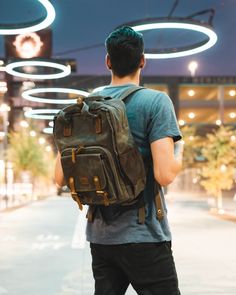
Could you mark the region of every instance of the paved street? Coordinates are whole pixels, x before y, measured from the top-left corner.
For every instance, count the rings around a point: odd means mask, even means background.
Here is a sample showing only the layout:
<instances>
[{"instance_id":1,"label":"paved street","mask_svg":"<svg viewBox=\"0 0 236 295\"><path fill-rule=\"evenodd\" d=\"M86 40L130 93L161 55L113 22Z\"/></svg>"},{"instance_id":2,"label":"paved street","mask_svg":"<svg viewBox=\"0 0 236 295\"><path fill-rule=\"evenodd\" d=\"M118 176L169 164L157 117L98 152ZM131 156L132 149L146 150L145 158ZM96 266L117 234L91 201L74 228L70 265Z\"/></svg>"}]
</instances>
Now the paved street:
<instances>
[{"instance_id":1,"label":"paved street","mask_svg":"<svg viewBox=\"0 0 236 295\"><path fill-rule=\"evenodd\" d=\"M0 213L0 294L17 295L93 295L93 280L90 265L90 257L88 244L84 240L83 230L85 226L85 217L78 213L76 205L69 197L53 197L44 201L40 201L14 211L6 213ZM177 197L171 197L168 202L169 214L173 236L173 247L182 295L202 294L207 295L213 294L236 295L236 226L234 222L222 220L210 215L207 210L206 202L199 200L189 200ZM130 287L126 295L132 295L136 294Z\"/></svg>"}]
</instances>

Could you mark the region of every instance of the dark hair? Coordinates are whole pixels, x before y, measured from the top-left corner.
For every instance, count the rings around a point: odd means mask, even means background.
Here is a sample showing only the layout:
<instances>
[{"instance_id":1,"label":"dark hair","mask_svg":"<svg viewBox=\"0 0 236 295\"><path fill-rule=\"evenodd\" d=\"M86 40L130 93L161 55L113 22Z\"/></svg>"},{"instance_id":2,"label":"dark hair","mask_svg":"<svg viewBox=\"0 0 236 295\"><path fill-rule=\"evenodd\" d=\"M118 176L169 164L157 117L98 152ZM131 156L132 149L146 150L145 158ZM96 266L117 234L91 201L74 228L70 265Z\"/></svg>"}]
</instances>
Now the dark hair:
<instances>
[{"instance_id":1,"label":"dark hair","mask_svg":"<svg viewBox=\"0 0 236 295\"><path fill-rule=\"evenodd\" d=\"M144 45L143 38L142 34L135 31L130 27L126 26L117 29L110 34L107 38L105 42L107 52L110 58L113 73L119 77L123 77L131 74L135 72L139 67L141 59L144 49Z\"/></svg>"}]
</instances>

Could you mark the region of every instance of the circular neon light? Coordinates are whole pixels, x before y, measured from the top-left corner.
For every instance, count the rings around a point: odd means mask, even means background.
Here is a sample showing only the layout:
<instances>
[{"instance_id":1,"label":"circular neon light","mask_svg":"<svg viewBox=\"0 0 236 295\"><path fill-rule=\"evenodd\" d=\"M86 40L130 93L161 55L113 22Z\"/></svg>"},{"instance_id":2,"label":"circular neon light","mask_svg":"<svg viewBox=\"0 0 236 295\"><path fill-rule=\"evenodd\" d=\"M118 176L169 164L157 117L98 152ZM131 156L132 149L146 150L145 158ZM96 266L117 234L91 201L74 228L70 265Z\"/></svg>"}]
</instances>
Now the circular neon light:
<instances>
[{"instance_id":1,"label":"circular neon light","mask_svg":"<svg viewBox=\"0 0 236 295\"><path fill-rule=\"evenodd\" d=\"M43 132L47 134L53 134L53 128L47 127L43 129Z\"/></svg>"},{"instance_id":2,"label":"circular neon light","mask_svg":"<svg viewBox=\"0 0 236 295\"><path fill-rule=\"evenodd\" d=\"M62 78L71 74L71 69L69 65L66 66L58 63L45 61L32 60L30 61L19 61L8 64L5 68L6 72L11 75L20 77L28 79L55 79ZM14 69L20 67L25 67L23 66L27 66L29 67L33 66L40 67L46 67L53 68L61 70L62 71L58 73L48 74L32 74L22 73L18 71Z\"/></svg>"},{"instance_id":3,"label":"circular neon light","mask_svg":"<svg viewBox=\"0 0 236 295\"><path fill-rule=\"evenodd\" d=\"M192 55L206 50L212 47L217 41L217 35L213 30L208 24L204 24L196 21L183 19L177 19L171 18L173 19L151 19L147 20L147 23L142 24L138 24L138 22L128 24L136 31L142 31L158 29L178 29L189 30L202 33L208 38L200 42L188 46L176 48L175 53L173 49L168 49L156 50L155 53L148 49L145 53L145 57L148 59L157 59L174 58Z\"/></svg>"},{"instance_id":4,"label":"circular neon light","mask_svg":"<svg viewBox=\"0 0 236 295\"><path fill-rule=\"evenodd\" d=\"M29 118L38 119L49 120L53 120L54 116L61 110L59 109L34 109L36 110L31 110L27 111L24 113L25 117Z\"/></svg>"},{"instance_id":5,"label":"circular neon light","mask_svg":"<svg viewBox=\"0 0 236 295\"><path fill-rule=\"evenodd\" d=\"M52 4L47 0L36 0L39 2L43 5L46 10L47 14L43 19L41 17L40 19L33 22L29 22L21 25L17 28L15 24L10 25L6 25L0 24L0 35L15 35L38 31L43 29L51 25L54 20L56 15L55 10Z\"/></svg>"},{"instance_id":6,"label":"circular neon light","mask_svg":"<svg viewBox=\"0 0 236 295\"><path fill-rule=\"evenodd\" d=\"M33 88L35 89L30 89L23 92L22 95L23 98L30 101L46 103L55 104L69 104L76 103L77 101L77 99L56 99L44 98L33 96L32 97L33 94L46 93L59 93L74 94L79 96L83 96L87 97L89 94L90 93L81 90L66 88Z\"/></svg>"},{"instance_id":7,"label":"circular neon light","mask_svg":"<svg viewBox=\"0 0 236 295\"><path fill-rule=\"evenodd\" d=\"M96 88L93 89L92 93L98 92L101 91L109 85L103 85L105 86L100 86Z\"/></svg>"}]
</instances>

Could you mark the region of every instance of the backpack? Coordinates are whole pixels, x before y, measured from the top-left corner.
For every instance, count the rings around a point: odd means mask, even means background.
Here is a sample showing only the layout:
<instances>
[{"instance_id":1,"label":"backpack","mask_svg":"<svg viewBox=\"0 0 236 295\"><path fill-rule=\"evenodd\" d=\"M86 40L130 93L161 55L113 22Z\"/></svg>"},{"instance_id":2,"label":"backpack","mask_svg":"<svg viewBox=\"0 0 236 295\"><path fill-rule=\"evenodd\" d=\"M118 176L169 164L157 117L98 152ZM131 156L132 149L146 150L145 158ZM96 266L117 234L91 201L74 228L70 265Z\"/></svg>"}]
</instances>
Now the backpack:
<instances>
[{"instance_id":1,"label":"backpack","mask_svg":"<svg viewBox=\"0 0 236 295\"><path fill-rule=\"evenodd\" d=\"M125 105L124 101L135 92L144 87L133 86L126 91L118 98L91 95L85 98L79 98L76 104L70 105L61 110L54 118L54 123L53 134L55 143L61 155L61 162L66 184L70 188L72 197L78 204L79 207L82 211L83 205L89 205L90 209L94 208L98 205L107 206L120 206L131 207L138 203L146 184L146 173L142 157L135 143L129 128ZM145 212L145 207L140 208L140 222L144 224ZM89 220L92 220L92 216L93 210L89 210Z\"/></svg>"}]
</instances>

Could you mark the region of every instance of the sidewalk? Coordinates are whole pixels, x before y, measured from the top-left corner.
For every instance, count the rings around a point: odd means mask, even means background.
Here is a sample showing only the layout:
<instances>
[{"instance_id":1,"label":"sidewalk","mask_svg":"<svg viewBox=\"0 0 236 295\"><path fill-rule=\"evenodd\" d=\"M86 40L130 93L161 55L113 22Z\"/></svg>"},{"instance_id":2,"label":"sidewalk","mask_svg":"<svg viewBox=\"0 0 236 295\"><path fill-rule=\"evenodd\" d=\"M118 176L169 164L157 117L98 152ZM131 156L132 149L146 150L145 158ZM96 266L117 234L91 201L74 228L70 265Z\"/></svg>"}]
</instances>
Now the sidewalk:
<instances>
[{"instance_id":1,"label":"sidewalk","mask_svg":"<svg viewBox=\"0 0 236 295\"><path fill-rule=\"evenodd\" d=\"M223 201L223 209L218 212L219 211L212 209L211 211L210 209L210 214L211 214L218 217L222 219L229 220L235 222L236 222L236 199L232 198L224 198Z\"/></svg>"},{"instance_id":2,"label":"sidewalk","mask_svg":"<svg viewBox=\"0 0 236 295\"><path fill-rule=\"evenodd\" d=\"M91 257L88 243L81 239L82 231L84 233L86 221L74 202L68 197L58 197L54 196L43 201L33 203L20 209L7 213L0 213L0 228L1 233L0 242L1 246L0 265L0 294L19 295L93 295L94 283L91 268ZM233 222L225 221L209 214L209 205L206 198L190 194L173 194L166 195L169 220L173 238L173 250L179 279L181 295L236 295L236 274L235 267L236 263L235 248L236 241L235 226ZM136 295L131 287L127 290L126 295ZM232 208L231 203L226 203L228 209Z\"/></svg>"},{"instance_id":3,"label":"sidewalk","mask_svg":"<svg viewBox=\"0 0 236 295\"><path fill-rule=\"evenodd\" d=\"M202 194L187 192L177 193L173 191L171 191L166 195L166 199L171 202L172 200L184 202L196 203L200 206L206 210L208 210L210 215L212 215L218 218L231 221L236 222L236 198L224 197L223 200L223 207L221 210L217 210L216 205L216 199L212 197L212 198L206 195L207 194Z\"/></svg>"}]
</instances>

